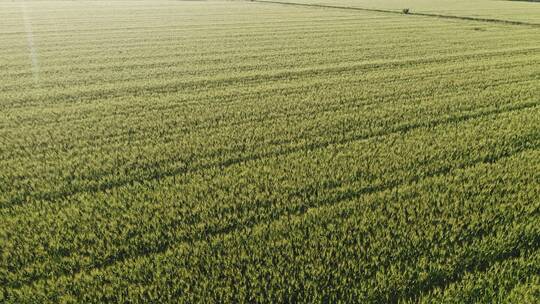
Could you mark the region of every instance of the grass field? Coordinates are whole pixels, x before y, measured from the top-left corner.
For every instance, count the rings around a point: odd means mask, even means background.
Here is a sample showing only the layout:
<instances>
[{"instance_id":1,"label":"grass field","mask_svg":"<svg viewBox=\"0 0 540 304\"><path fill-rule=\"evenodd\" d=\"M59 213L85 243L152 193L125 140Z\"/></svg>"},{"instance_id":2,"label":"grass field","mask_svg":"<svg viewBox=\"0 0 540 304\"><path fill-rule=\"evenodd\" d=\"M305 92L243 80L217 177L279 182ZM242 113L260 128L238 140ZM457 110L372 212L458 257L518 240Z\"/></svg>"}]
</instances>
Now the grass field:
<instances>
[{"instance_id":1,"label":"grass field","mask_svg":"<svg viewBox=\"0 0 540 304\"><path fill-rule=\"evenodd\" d=\"M496 303L536 303L540 297L540 27L533 26L364 11L241 1L0 1L0 302L5 303L224 303L235 302ZM413 12L424 6L426 12L540 23L540 3L509 1L436 1L421 1L407 3ZM396 1L346 0L335 5L401 10Z\"/></svg>"}]
</instances>

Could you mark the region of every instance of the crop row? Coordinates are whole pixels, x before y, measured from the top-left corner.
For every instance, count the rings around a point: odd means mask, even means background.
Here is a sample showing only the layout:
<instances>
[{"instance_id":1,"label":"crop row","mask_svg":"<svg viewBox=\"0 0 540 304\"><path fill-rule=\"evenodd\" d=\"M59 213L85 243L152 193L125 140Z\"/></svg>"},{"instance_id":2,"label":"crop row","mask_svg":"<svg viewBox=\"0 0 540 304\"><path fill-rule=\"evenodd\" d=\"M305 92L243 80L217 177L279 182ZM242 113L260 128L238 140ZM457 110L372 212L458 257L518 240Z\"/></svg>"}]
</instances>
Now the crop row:
<instances>
[{"instance_id":1,"label":"crop row","mask_svg":"<svg viewBox=\"0 0 540 304\"><path fill-rule=\"evenodd\" d=\"M67 204L34 204L17 209L17 216L9 217L4 225L12 234L6 245L14 255L5 256L6 268L21 267L21 274L29 278L68 272L104 264L141 251L152 251L186 239L203 239L214 231L222 231L301 210L352 192L360 195L406 182L412 182L426 176L444 174L453 169L472 165L479 162L489 162L532 148L537 149L540 142L537 130L529 128L537 123L539 110L524 110L501 115L499 128L492 128L493 118L488 116L479 121L453 122L457 126L450 127L445 124L438 127L414 130L403 138L398 133L385 140L377 139L331 145L324 149L304 151L252 161L222 169L218 167L180 177L174 177L122 187L112 192L112 198L104 191L102 200L97 193L85 193L68 198ZM37 220L42 223L43 234L39 233L40 227L28 224ZM111 205L114 200L120 203L117 215ZM152 199L149 190L141 193L142 189L154 189L156 197ZM66 221L75 223L66 233ZM131 202L128 210L119 202ZM273 164L286 164L287 168L278 166L276 171ZM464 134L457 132L462 127L469 131ZM46 256L56 256L59 260L51 261ZM103 219L104 226L97 224L98 219ZM23 278L15 277L13 281L22 282ZM39 252L34 248L43 243ZM55 235L62 237L55 242Z\"/></svg>"}]
</instances>

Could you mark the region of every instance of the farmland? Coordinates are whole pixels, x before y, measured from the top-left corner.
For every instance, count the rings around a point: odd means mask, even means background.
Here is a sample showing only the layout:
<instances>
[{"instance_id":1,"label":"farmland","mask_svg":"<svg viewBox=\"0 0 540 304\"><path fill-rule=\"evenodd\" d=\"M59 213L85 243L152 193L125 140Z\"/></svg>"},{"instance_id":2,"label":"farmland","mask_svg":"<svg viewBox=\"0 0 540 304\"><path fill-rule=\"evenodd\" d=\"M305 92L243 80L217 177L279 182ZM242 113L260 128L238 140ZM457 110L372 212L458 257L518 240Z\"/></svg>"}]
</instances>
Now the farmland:
<instances>
[{"instance_id":1,"label":"farmland","mask_svg":"<svg viewBox=\"0 0 540 304\"><path fill-rule=\"evenodd\" d=\"M348 0L344 1L304 0L282 2L373 9L361 10L242 1L0 1L0 303L131 303L328 302L402 303L483 302L529 303L540 298L540 31L540 3L512 1L410 1L412 12L516 21L523 25L372 11L403 9L397 1Z\"/></svg>"},{"instance_id":2,"label":"farmland","mask_svg":"<svg viewBox=\"0 0 540 304\"><path fill-rule=\"evenodd\" d=\"M540 25L540 6L532 1L538 2L538 0L502 0L498 1L486 0L410 0L406 1L402 0L339 0L275 0L279 2L337 6L350 8L382 10L400 12L406 7L413 13L437 14L447 16L466 17L505 20L503 21L525 22ZM263 1L273 1L271 0L260 0Z\"/></svg>"}]
</instances>

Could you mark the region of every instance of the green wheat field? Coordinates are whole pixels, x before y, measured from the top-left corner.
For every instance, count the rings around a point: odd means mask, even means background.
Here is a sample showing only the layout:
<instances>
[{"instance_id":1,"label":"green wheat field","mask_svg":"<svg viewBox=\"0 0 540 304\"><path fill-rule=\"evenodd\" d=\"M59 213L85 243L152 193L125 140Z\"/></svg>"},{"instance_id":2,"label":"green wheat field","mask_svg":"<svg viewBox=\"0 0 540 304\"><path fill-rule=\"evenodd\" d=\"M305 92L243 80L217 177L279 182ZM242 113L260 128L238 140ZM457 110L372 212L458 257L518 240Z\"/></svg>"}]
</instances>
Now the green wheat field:
<instances>
[{"instance_id":1,"label":"green wheat field","mask_svg":"<svg viewBox=\"0 0 540 304\"><path fill-rule=\"evenodd\" d=\"M532 1L456 0L323 0L239 1L0 0L0 303L540 303L540 3Z\"/></svg>"}]
</instances>

